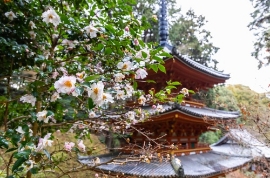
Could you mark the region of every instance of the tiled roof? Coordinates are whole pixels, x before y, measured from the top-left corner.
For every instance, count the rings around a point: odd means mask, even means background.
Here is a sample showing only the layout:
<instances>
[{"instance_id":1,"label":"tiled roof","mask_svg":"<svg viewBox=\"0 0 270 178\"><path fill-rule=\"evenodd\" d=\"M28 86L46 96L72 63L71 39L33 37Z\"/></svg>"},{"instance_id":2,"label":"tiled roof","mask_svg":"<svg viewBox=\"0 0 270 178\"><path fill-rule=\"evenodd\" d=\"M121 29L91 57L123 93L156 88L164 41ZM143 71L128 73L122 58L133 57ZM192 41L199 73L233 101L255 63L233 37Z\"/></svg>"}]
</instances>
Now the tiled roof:
<instances>
[{"instance_id":1,"label":"tiled roof","mask_svg":"<svg viewBox=\"0 0 270 178\"><path fill-rule=\"evenodd\" d=\"M250 133L246 130L240 129L230 129L230 131L216 143L212 145L211 146L211 147L214 151L219 152L225 153L231 155L239 155L239 154L243 155L247 155L255 157L258 156L263 156L267 158L270 158L270 148L262 142L260 141L256 138Z\"/></svg>"},{"instance_id":2,"label":"tiled roof","mask_svg":"<svg viewBox=\"0 0 270 178\"><path fill-rule=\"evenodd\" d=\"M176 157L180 159L184 170L185 177L207 177L219 174L227 171L233 169L235 169L245 164L252 159L249 157L227 156L213 152L209 152L205 153ZM170 161L165 162L161 162L155 161L150 163L138 162L128 162L122 165L114 164L105 164L97 167L96 170L107 173L119 173L127 175L146 177L178 177L177 173L176 173L171 164ZM106 154L108 155L103 155L99 156L101 163L105 162L114 158L118 155ZM80 162L84 164L92 165L91 161L95 157L85 157L80 159Z\"/></svg>"},{"instance_id":3,"label":"tiled roof","mask_svg":"<svg viewBox=\"0 0 270 178\"><path fill-rule=\"evenodd\" d=\"M171 53L173 55L180 61L184 63L186 65L196 70L207 74L213 76L218 77L216 78L228 79L230 78L230 74L224 74L223 72L217 71L213 69L199 63L193 60L186 55L184 55L180 54L178 50L177 51L174 47ZM170 49L169 47L168 49Z\"/></svg>"},{"instance_id":4,"label":"tiled roof","mask_svg":"<svg viewBox=\"0 0 270 178\"><path fill-rule=\"evenodd\" d=\"M219 119L232 119L240 117L240 112L236 111L226 111L214 109L206 107L199 108L197 107L193 107L188 105L184 106L180 104L176 104L168 105L170 104L165 104L163 105L164 111L162 114L163 114L174 111L176 111L190 115L201 118L204 117L214 118ZM151 112L150 106L148 109Z\"/></svg>"}]
</instances>

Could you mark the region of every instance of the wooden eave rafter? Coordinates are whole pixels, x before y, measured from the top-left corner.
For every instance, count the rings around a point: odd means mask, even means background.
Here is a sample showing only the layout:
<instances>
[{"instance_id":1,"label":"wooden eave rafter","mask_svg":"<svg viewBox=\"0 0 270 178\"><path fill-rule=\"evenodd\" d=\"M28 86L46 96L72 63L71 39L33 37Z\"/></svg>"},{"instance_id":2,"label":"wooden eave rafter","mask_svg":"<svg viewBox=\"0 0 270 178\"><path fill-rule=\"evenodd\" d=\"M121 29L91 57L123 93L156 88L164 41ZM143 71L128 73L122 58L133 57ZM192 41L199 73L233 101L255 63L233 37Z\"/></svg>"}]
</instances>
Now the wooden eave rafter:
<instances>
[{"instance_id":1,"label":"wooden eave rafter","mask_svg":"<svg viewBox=\"0 0 270 178\"><path fill-rule=\"evenodd\" d=\"M139 87L140 87L145 90L149 90L151 88L161 89L161 87L165 87L166 85L166 81L178 81L182 84L181 88L185 87L190 89L196 91L200 89L206 89L211 88L216 84L223 83L227 80L224 78L215 76L202 71L191 67L184 63L176 57L168 59L165 62L166 73L159 71L157 73L152 70L150 70L149 69L147 78L144 80L154 80L157 82L155 83L143 83L139 82ZM158 85L158 87L156 83L160 84Z\"/></svg>"},{"instance_id":2,"label":"wooden eave rafter","mask_svg":"<svg viewBox=\"0 0 270 178\"><path fill-rule=\"evenodd\" d=\"M167 121L177 121L184 122L195 123L204 124L208 125L204 120L202 117L198 117L184 113L178 110L174 110L174 111L167 112L163 114L161 114L157 116L152 117L152 118L145 122L138 124L139 125L143 124L147 124L155 122L155 123Z\"/></svg>"}]
</instances>

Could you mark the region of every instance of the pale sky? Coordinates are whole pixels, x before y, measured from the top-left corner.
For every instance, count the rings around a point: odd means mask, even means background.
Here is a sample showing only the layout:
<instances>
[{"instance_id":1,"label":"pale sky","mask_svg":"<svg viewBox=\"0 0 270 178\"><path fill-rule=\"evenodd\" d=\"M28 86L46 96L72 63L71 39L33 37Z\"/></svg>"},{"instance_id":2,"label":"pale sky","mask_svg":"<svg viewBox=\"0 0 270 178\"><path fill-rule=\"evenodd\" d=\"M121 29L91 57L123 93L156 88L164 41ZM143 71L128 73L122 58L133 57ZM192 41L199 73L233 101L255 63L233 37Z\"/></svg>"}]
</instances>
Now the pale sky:
<instances>
[{"instance_id":1,"label":"pale sky","mask_svg":"<svg viewBox=\"0 0 270 178\"><path fill-rule=\"evenodd\" d=\"M212 41L214 45L220 48L219 52L213 57L219 61L218 68L220 70L224 70L224 73L229 73L231 77L226 83L229 84L240 84L248 86L253 90L260 93L270 91L268 87L270 83L270 67L265 67L259 70L257 68L258 64L256 59L251 56L251 52L253 51L253 42L255 38L253 32L249 31L247 26L252 20L250 13L254 11L250 0L176 0L184 12L191 8L195 11L195 14L205 16L208 22L205 27L205 29L210 31L212 35Z\"/></svg>"}]
</instances>

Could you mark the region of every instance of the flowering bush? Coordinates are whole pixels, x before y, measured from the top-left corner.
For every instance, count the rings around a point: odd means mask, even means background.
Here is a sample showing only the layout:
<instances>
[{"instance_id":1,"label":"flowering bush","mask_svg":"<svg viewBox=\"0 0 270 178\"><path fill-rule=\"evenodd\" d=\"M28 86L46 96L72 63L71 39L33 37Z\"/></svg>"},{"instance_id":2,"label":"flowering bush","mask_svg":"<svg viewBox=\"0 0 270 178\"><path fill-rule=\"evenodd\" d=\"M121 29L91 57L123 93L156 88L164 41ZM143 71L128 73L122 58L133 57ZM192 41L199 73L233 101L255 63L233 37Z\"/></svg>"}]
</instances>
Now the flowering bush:
<instances>
[{"instance_id":1,"label":"flowering bush","mask_svg":"<svg viewBox=\"0 0 270 178\"><path fill-rule=\"evenodd\" d=\"M89 130L104 131L125 132L133 124L145 121L148 115L147 111L142 110L140 106L149 102L166 101L171 90L179 82L170 82L169 87L159 92L146 94L137 89L137 79L145 79L147 75L147 69L166 71L163 65L163 58L170 55L154 44L144 44L140 39L144 27L138 19L133 18L132 11L133 0L85 0L65 1L54 0L12 1L6 0L0 2L1 7L0 14L1 32L0 41L0 52L3 72L0 77L6 83L5 94L0 98L3 129L0 136L0 148L12 153L11 162L6 166L9 171L13 158L12 173L7 170L7 176L26 175L30 177L38 171L49 167L53 169L58 163L51 158L55 152L49 152L47 148L52 146L55 142L51 133L57 130L75 132L79 143L74 143L67 140L58 151L69 152L86 152L88 148L83 144L83 139L90 136ZM135 98L135 106L127 107L125 102ZM158 112L163 110L162 105L158 104L156 108ZM34 73L33 77L26 76L25 72ZM22 93L12 94L14 88ZM177 98L181 102L181 98L180 94ZM112 125L107 119L114 121Z\"/></svg>"}]
</instances>

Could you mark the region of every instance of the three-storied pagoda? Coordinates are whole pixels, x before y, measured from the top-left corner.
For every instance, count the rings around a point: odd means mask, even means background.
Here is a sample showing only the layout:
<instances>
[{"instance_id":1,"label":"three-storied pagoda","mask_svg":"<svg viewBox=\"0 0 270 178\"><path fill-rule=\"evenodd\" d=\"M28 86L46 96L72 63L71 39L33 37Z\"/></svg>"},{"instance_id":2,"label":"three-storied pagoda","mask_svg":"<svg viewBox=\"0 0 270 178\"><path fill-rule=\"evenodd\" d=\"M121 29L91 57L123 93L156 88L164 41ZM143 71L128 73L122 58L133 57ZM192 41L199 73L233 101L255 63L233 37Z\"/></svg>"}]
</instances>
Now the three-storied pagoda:
<instances>
[{"instance_id":1,"label":"three-storied pagoda","mask_svg":"<svg viewBox=\"0 0 270 178\"><path fill-rule=\"evenodd\" d=\"M142 177L217 177L226 173L242 167L251 161L252 157L247 155L241 156L234 154L230 155L227 151L223 153L219 146L226 144L218 144L214 147L216 151L212 150L210 146L199 143L199 136L206 131L215 123L231 123L241 116L239 112L224 111L208 108L203 103L193 100L190 95L180 104L173 103L163 104L164 111L157 115L153 114L148 121L135 125L138 131L134 131L129 141L121 152L107 154L98 156L102 164L113 159L113 162L96 167L96 171L121 177L135 176ZM187 56L182 55L172 46L168 42L168 26L166 18L167 9L165 0L161 0L161 6L159 20L159 25L160 45L173 56L164 60L166 69L166 73L150 71L148 73L147 79L156 81L156 83L140 83L137 87L146 92L153 88L157 91L166 86L166 81L180 81L181 85L177 88L175 92L179 92L184 88L195 91L206 90L224 82L231 77L229 74L225 74L207 67L194 61ZM148 155L144 152L144 157L138 159L132 155L142 154L141 150L146 145L150 143L151 140L163 146L156 148L156 153L165 153L171 157L162 161L149 160L153 155ZM80 162L90 165L94 163L90 161L96 157L80 158ZM144 110L147 109L151 112L151 106L145 106ZM225 143L230 145L233 141Z\"/></svg>"}]
</instances>

